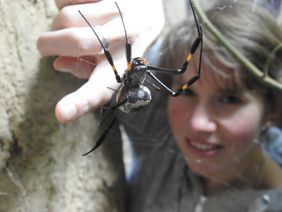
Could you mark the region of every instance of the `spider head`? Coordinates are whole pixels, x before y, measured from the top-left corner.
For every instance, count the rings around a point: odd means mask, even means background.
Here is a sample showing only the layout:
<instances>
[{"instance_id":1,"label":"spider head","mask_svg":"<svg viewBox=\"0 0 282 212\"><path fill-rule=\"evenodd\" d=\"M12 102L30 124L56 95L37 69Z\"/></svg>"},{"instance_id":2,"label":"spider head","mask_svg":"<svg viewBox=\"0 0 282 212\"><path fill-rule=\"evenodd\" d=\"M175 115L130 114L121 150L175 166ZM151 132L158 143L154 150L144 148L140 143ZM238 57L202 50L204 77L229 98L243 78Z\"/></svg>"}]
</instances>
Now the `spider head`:
<instances>
[{"instance_id":1,"label":"spider head","mask_svg":"<svg viewBox=\"0 0 282 212\"><path fill-rule=\"evenodd\" d=\"M146 71L147 67L146 65L146 61L144 58L140 57L137 57L132 60L131 67L130 71L127 73L127 77L126 82L127 86L131 88L135 87L139 87L144 82L146 75Z\"/></svg>"},{"instance_id":2,"label":"spider head","mask_svg":"<svg viewBox=\"0 0 282 212\"><path fill-rule=\"evenodd\" d=\"M132 68L133 72L135 70L139 70L146 67L147 62L145 58L139 57L137 57L133 59L132 62Z\"/></svg>"}]
</instances>

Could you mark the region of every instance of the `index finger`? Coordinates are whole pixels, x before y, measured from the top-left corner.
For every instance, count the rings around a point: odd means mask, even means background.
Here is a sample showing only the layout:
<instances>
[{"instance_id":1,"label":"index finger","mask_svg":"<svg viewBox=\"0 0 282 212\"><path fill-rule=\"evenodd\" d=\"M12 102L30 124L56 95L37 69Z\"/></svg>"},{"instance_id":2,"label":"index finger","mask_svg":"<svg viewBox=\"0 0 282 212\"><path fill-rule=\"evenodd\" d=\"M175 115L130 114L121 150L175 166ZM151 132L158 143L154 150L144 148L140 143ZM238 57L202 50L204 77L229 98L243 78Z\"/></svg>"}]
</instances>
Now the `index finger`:
<instances>
[{"instance_id":1,"label":"index finger","mask_svg":"<svg viewBox=\"0 0 282 212\"><path fill-rule=\"evenodd\" d=\"M86 3L90 3L102 1L103 0L55 0L55 3L59 10L60 10L64 7L68 5L81 4Z\"/></svg>"},{"instance_id":2,"label":"index finger","mask_svg":"<svg viewBox=\"0 0 282 212\"><path fill-rule=\"evenodd\" d=\"M108 102L112 96L114 91L113 90L117 88L118 85L109 67L108 61L104 61L99 64L96 69L92 74L88 82L85 83L82 87L66 96L59 101L56 106L55 112L57 120L62 123L69 123L77 119L89 111L94 110Z\"/></svg>"}]
</instances>

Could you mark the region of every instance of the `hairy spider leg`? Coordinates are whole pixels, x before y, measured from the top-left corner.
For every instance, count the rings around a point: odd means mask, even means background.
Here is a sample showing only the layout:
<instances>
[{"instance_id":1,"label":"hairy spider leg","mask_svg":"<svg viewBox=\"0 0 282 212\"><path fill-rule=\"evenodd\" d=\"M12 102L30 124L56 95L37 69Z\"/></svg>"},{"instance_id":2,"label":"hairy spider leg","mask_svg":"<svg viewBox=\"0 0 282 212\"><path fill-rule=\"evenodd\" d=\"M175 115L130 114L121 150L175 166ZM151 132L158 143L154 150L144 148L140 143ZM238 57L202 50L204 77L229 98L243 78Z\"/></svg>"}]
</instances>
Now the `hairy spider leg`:
<instances>
[{"instance_id":1,"label":"hairy spider leg","mask_svg":"<svg viewBox=\"0 0 282 212\"><path fill-rule=\"evenodd\" d=\"M79 9L78 11L82 17L83 18L94 33L98 40L103 50L105 56L112 68L116 77L117 82L120 83L122 82L120 75L119 75L115 66L113 60L111 53L109 51L105 46L94 29L94 28L86 18L81 12ZM126 51L127 69L129 72L131 69L131 55L132 50L131 43L129 42L125 26L123 17L120 9L116 1L115 4L118 10L119 14L121 18L122 23L125 35L126 46L125 47Z\"/></svg>"},{"instance_id":2,"label":"hairy spider leg","mask_svg":"<svg viewBox=\"0 0 282 212\"><path fill-rule=\"evenodd\" d=\"M116 119L116 109L120 106L126 103L128 101L125 99L109 108L107 108L111 111L114 111L114 114L113 114L111 119L108 125L103 131L96 142L96 143L92 149L91 149L87 152L82 155L85 156L94 151L102 144L109 132L109 131L112 127L113 126Z\"/></svg>"},{"instance_id":3,"label":"hairy spider leg","mask_svg":"<svg viewBox=\"0 0 282 212\"><path fill-rule=\"evenodd\" d=\"M201 71L202 56L203 44L203 38L202 29L198 22L194 9L194 7L191 1L189 0L196 26L197 30L197 37L194 41L187 56L185 61L180 69L173 69L158 67L148 65L147 68L147 72L150 77L159 85L166 91L168 92L168 94L175 97L179 95L185 91L189 90L191 85L200 79ZM167 86L153 74L150 70L156 71L161 73L174 74L174 75L183 74L187 69L187 68L193 57L193 55L200 46L199 63L196 74L190 80L175 91L172 90Z\"/></svg>"},{"instance_id":4,"label":"hairy spider leg","mask_svg":"<svg viewBox=\"0 0 282 212\"><path fill-rule=\"evenodd\" d=\"M106 58L110 64L114 72L116 79L117 82L120 83L121 83L121 78L117 71L116 67L115 66L111 55L109 51L102 42L98 35L90 23L82 13L79 9L78 11L82 17L94 33L98 40L103 50L104 54Z\"/></svg>"},{"instance_id":5,"label":"hairy spider leg","mask_svg":"<svg viewBox=\"0 0 282 212\"><path fill-rule=\"evenodd\" d=\"M85 156L94 151L102 144L107 135L109 131L112 127L116 119L116 108L124 104L129 100L126 99L122 99L113 106L109 108L111 111L115 111L108 125L99 137L94 147L83 155L84 156ZM83 18L94 33L100 44L103 50L105 56L112 68L116 77L116 81L119 83L123 83L121 82L123 81L118 73L113 61L112 55L103 43L97 33L94 29L94 28L82 13L79 9L78 11L82 17ZM125 36L125 44L127 65L127 69L128 73L131 69L132 63L131 53L132 55L132 46L128 39L128 37L125 26L122 14L117 2L115 2L115 4L118 10L119 14L120 15L123 27Z\"/></svg>"},{"instance_id":6,"label":"hairy spider leg","mask_svg":"<svg viewBox=\"0 0 282 212\"><path fill-rule=\"evenodd\" d=\"M111 129L115 122L116 118L116 111L114 111L114 113L108 125L101 134L96 142L96 143L92 149L91 149L87 152L82 155L85 156L96 150L103 142L108 134L110 129ZM113 108L112 110L114 110Z\"/></svg>"},{"instance_id":7,"label":"hairy spider leg","mask_svg":"<svg viewBox=\"0 0 282 212\"><path fill-rule=\"evenodd\" d=\"M132 60L131 56L132 52L132 47L130 42L129 42L127 33L123 17L120 9L116 1L115 4L118 10L122 23L124 31L124 33L126 44L125 48L126 50L126 54L127 66L127 70L129 71L131 70Z\"/></svg>"}]
</instances>

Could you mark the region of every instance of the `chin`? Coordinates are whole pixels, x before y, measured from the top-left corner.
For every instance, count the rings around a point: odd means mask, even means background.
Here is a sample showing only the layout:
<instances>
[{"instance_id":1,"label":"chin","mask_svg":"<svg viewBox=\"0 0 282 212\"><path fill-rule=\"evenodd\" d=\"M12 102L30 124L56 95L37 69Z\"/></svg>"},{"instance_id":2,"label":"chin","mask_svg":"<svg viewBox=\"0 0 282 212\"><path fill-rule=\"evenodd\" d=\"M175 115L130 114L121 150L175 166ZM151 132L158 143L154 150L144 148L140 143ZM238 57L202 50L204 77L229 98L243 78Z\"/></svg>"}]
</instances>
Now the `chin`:
<instances>
[{"instance_id":1,"label":"chin","mask_svg":"<svg viewBox=\"0 0 282 212\"><path fill-rule=\"evenodd\" d=\"M190 170L195 174L203 177L207 177L207 178L215 175L218 174L219 170L219 168L213 164L210 163L204 160L198 159L194 159L190 160L187 160L187 164Z\"/></svg>"}]
</instances>

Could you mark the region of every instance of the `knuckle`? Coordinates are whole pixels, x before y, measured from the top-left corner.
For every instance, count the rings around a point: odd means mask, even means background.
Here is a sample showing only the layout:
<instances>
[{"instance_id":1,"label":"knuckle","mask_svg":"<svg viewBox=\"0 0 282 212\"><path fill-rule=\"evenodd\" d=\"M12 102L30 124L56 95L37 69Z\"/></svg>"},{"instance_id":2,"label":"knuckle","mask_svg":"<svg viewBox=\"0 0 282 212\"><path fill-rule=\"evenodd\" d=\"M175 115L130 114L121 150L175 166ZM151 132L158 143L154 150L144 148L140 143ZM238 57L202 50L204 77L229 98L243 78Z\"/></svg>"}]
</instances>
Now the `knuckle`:
<instances>
[{"instance_id":1,"label":"knuckle","mask_svg":"<svg viewBox=\"0 0 282 212\"><path fill-rule=\"evenodd\" d=\"M59 29L71 27L75 24L74 21L73 17L75 17L74 12L74 11L71 7L67 6L63 8L62 9L58 15L56 19L56 28L61 28Z\"/></svg>"},{"instance_id":2,"label":"knuckle","mask_svg":"<svg viewBox=\"0 0 282 212\"><path fill-rule=\"evenodd\" d=\"M66 37L67 45L72 47L73 50L75 55L85 55L90 53L91 51L91 45L89 45L88 39L80 30L82 29L78 28L69 28L69 32L67 36Z\"/></svg>"},{"instance_id":3,"label":"knuckle","mask_svg":"<svg viewBox=\"0 0 282 212\"><path fill-rule=\"evenodd\" d=\"M76 30L78 29L72 28L70 28L69 31L68 35L66 39L68 40L69 44L69 45L74 47L79 48L81 49L82 45L81 41L82 39L80 35L82 34Z\"/></svg>"}]
</instances>

